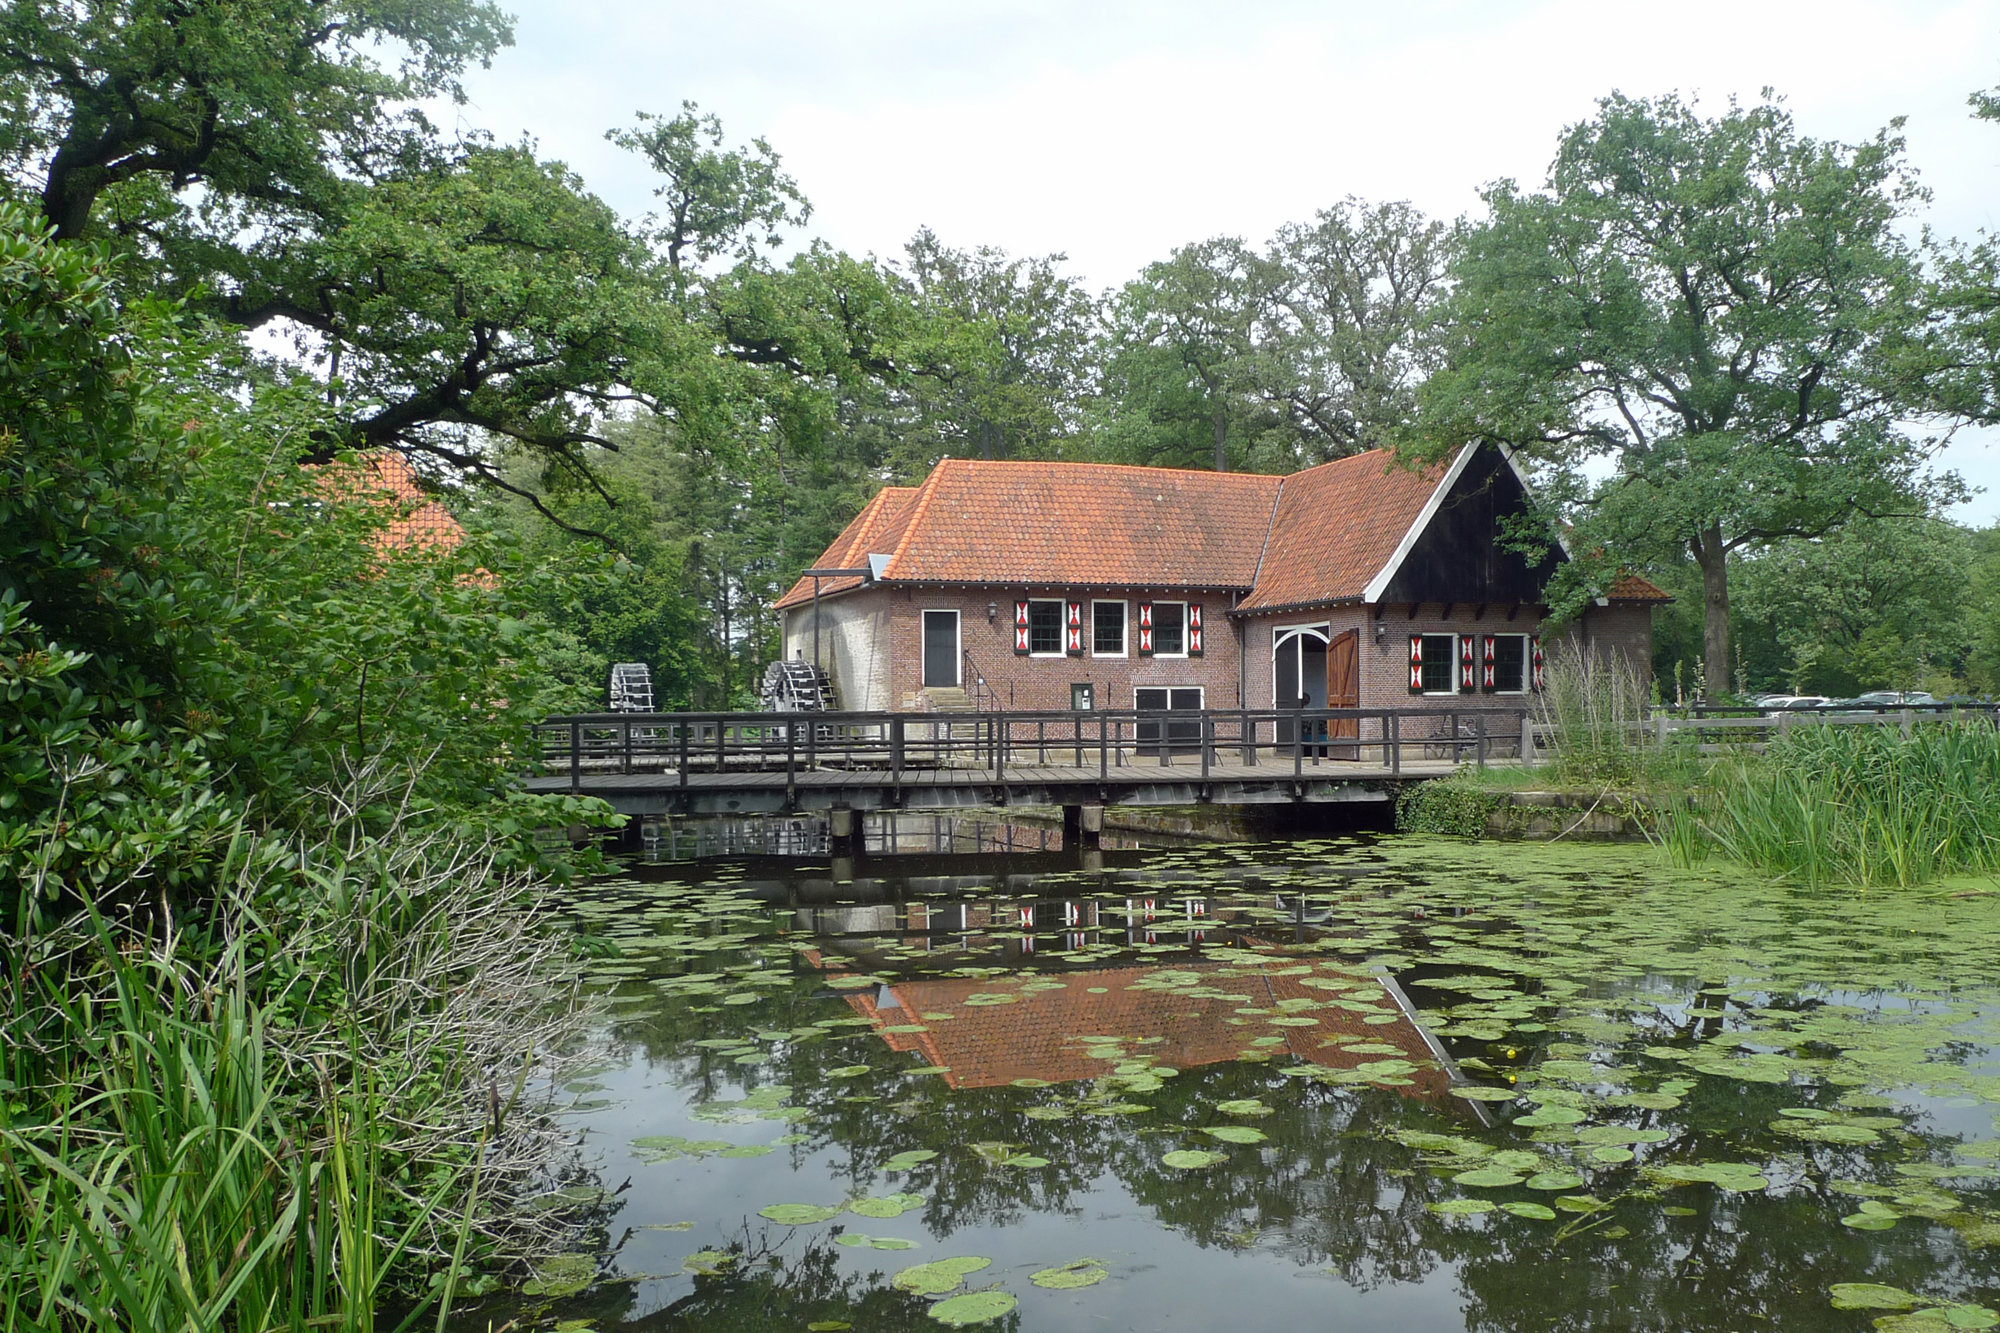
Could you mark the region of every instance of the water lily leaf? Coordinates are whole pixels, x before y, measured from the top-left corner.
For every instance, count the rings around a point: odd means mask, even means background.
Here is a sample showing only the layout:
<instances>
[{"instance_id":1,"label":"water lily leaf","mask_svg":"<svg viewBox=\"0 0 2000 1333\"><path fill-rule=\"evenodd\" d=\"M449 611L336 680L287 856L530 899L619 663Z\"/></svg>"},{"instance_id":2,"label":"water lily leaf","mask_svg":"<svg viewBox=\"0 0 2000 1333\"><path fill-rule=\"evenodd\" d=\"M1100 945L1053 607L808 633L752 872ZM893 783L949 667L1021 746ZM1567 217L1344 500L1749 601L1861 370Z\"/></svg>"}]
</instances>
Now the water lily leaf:
<instances>
[{"instance_id":1,"label":"water lily leaf","mask_svg":"<svg viewBox=\"0 0 2000 1333\"><path fill-rule=\"evenodd\" d=\"M1037 1287L1059 1290L1077 1289L1094 1285L1108 1278L1108 1270L1100 1260L1085 1258L1064 1265L1039 1270L1032 1274L1030 1280Z\"/></svg>"},{"instance_id":2,"label":"water lily leaf","mask_svg":"<svg viewBox=\"0 0 2000 1333\"><path fill-rule=\"evenodd\" d=\"M1494 1188L1510 1187L1522 1183L1524 1177L1503 1167L1482 1167L1461 1172L1451 1177L1454 1183L1468 1186Z\"/></svg>"},{"instance_id":3,"label":"water lily leaf","mask_svg":"<svg viewBox=\"0 0 2000 1333\"><path fill-rule=\"evenodd\" d=\"M1273 1114L1273 1108L1256 1098L1236 1099L1221 1102L1216 1105L1216 1110L1226 1115L1258 1117Z\"/></svg>"},{"instance_id":4,"label":"water lily leaf","mask_svg":"<svg viewBox=\"0 0 2000 1333\"><path fill-rule=\"evenodd\" d=\"M930 1306L928 1313L932 1319L949 1327L968 1327L991 1322L1013 1311L1019 1303L1013 1295L997 1290L961 1294L947 1299Z\"/></svg>"},{"instance_id":5,"label":"water lily leaf","mask_svg":"<svg viewBox=\"0 0 2000 1333\"><path fill-rule=\"evenodd\" d=\"M1552 1220L1557 1216L1553 1209L1541 1204L1526 1202L1503 1202L1498 1206L1503 1210L1517 1216L1539 1220Z\"/></svg>"},{"instance_id":6,"label":"water lily leaf","mask_svg":"<svg viewBox=\"0 0 2000 1333\"><path fill-rule=\"evenodd\" d=\"M863 1076L871 1072L871 1066L864 1064L851 1064L830 1069L825 1072L825 1076L829 1078L845 1079Z\"/></svg>"},{"instance_id":7,"label":"water lily leaf","mask_svg":"<svg viewBox=\"0 0 2000 1333\"><path fill-rule=\"evenodd\" d=\"M1929 1303L1922 1298L1897 1288L1876 1283L1837 1283L1829 1288L1832 1306L1837 1309L1903 1310Z\"/></svg>"},{"instance_id":8,"label":"water lily leaf","mask_svg":"<svg viewBox=\"0 0 2000 1333\"><path fill-rule=\"evenodd\" d=\"M525 1295L561 1298L577 1294L587 1288L596 1275L597 1265L594 1256L578 1254L565 1254L552 1257L535 1266L531 1280L523 1283L520 1290Z\"/></svg>"},{"instance_id":9,"label":"water lily leaf","mask_svg":"<svg viewBox=\"0 0 2000 1333\"><path fill-rule=\"evenodd\" d=\"M769 1154L775 1150L772 1144L754 1144L752 1145L738 1145L721 1151L716 1155L721 1158L736 1159L753 1158Z\"/></svg>"},{"instance_id":10,"label":"water lily leaf","mask_svg":"<svg viewBox=\"0 0 2000 1333\"><path fill-rule=\"evenodd\" d=\"M1840 1218L1843 1225L1856 1230L1878 1231L1892 1229L1898 1217L1858 1212Z\"/></svg>"},{"instance_id":11,"label":"water lily leaf","mask_svg":"<svg viewBox=\"0 0 2000 1333\"><path fill-rule=\"evenodd\" d=\"M1591 1150L1590 1155L1593 1161L1610 1165L1628 1163L1634 1160L1634 1155L1629 1149L1618 1147L1596 1147Z\"/></svg>"},{"instance_id":12,"label":"water lily leaf","mask_svg":"<svg viewBox=\"0 0 2000 1333\"><path fill-rule=\"evenodd\" d=\"M1554 1192L1575 1189L1585 1184L1581 1176L1562 1171L1536 1173L1525 1181L1526 1187L1533 1190Z\"/></svg>"},{"instance_id":13,"label":"water lily leaf","mask_svg":"<svg viewBox=\"0 0 2000 1333\"><path fill-rule=\"evenodd\" d=\"M925 1201L925 1196L911 1193L897 1193L889 1195L852 1201L846 1205L848 1211L860 1216L875 1218L893 1218L922 1205Z\"/></svg>"},{"instance_id":14,"label":"water lily leaf","mask_svg":"<svg viewBox=\"0 0 2000 1333\"><path fill-rule=\"evenodd\" d=\"M889 1158L884 1164L885 1169L894 1171L907 1170L919 1164L935 1159L939 1154L933 1150L922 1149L901 1151Z\"/></svg>"},{"instance_id":15,"label":"water lily leaf","mask_svg":"<svg viewBox=\"0 0 2000 1333\"><path fill-rule=\"evenodd\" d=\"M1268 1135L1262 1131L1252 1127L1231 1125L1204 1128L1201 1132L1221 1141L1243 1145L1262 1143L1268 1141Z\"/></svg>"},{"instance_id":16,"label":"water lily leaf","mask_svg":"<svg viewBox=\"0 0 2000 1333\"><path fill-rule=\"evenodd\" d=\"M1185 1170L1205 1168L1220 1164L1228 1160L1226 1154L1209 1150L1182 1149L1166 1153L1161 1159L1163 1164L1171 1168Z\"/></svg>"},{"instance_id":17,"label":"water lily leaf","mask_svg":"<svg viewBox=\"0 0 2000 1333\"><path fill-rule=\"evenodd\" d=\"M954 1290L961 1285L966 1275L990 1266L991 1258L964 1256L938 1260L905 1268L893 1276L892 1284L898 1288L918 1295L940 1295Z\"/></svg>"},{"instance_id":18,"label":"water lily leaf","mask_svg":"<svg viewBox=\"0 0 2000 1333\"><path fill-rule=\"evenodd\" d=\"M702 1276L715 1276L725 1271L736 1262L737 1256L726 1252L713 1250L701 1250L685 1257L682 1264L684 1272Z\"/></svg>"},{"instance_id":19,"label":"water lily leaf","mask_svg":"<svg viewBox=\"0 0 2000 1333\"><path fill-rule=\"evenodd\" d=\"M1517 1099L1520 1095L1515 1089L1475 1084L1452 1086L1448 1091L1450 1095L1468 1100L1488 1102L1509 1102Z\"/></svg>"},{"instance_id":20,"label":"water lily leaf","mask_svg":"<svg viewBox=\"0 0 2000 1333\"><path fill-rule=\"evenodd\" d=\"M843 1211L841 1207L788 1203L770 1205L758 1210L760 1216L784 1225L808 1225L827 1221L837 1216Z\"/></svg>"},{"instance_id":21,"label":"water lily leaf","mask_svg":"<svg viewBox=\"0 0 2000 1333\"><path fill-rule=\"evenodd\" d=\"M1512 1123L1519 1126L1536 1127L1552 1127L1578 1124L1587 1118L1581 1109L1561 1105L1545 1104L1537 1107L1533 1113L1515 1117Z\"/></svg>"},{"instance_id":22,"label":"water lily leaf","mask_svg":"<svg viewBox=\"0 0 2000 1333\"><path fill-rule=\"evenodd\" d=\"M1494 1210L1495 1204L1488 1200L1476 1198L1456 1198L1432 1203L1428 1205L1429 1211L1441 1215L1449 1216L1482 1214Z\"/></svg>"}]
</instances>

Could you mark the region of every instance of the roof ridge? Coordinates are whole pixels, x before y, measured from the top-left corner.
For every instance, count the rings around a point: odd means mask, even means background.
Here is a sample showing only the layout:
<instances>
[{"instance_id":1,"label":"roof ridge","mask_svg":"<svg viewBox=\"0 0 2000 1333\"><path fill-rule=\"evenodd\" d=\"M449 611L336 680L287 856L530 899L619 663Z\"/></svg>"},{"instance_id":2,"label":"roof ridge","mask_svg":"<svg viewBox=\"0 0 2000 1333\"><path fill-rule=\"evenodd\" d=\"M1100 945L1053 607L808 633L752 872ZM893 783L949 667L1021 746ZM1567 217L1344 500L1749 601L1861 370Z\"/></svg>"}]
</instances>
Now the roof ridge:
<instances>
[{"instance_id":1,"label":"roof ridge","mask_svg":"<svg viewBox=\"0 0 2000 1333\"><path fill-rule=\"evenodd\" d=\"M895 551L892 552L882 571L884 577L888 576L909 548L915 534L922 523L937 488L938 480L943 474L947 465L957 460L948 457L940 459L917 489L918 493Z\"/></svg>"},{"instance_id":2,"label":"roof ridge","mask_svg":"<svg viewBox=\"0 0 2000 1333\"><path fill-rule=\"evenodd\" d=\"M1165 467L1152 465L1057 459L1044 460L1028 459L957 459L941 459L939 468L946 462L959 463L971 468L1005 467L1090 469L1151 474L1172 473L1192 476L1264 481L1282 480L1282 475L1250 472L1218 472L1212 469Z\"/></svg>"},{"instance_id":3,"label":"roof ridge","mask_svg":"<svg viewBox=\"0 0 2000 1333\"><path fill-rule=\"evenodd\" d=\"M1261 577L1265 560L1268 554L1269 545L1279 507L1282 501L1286 477L1280 477L1278 486L1273 494L1270 513L1267 517L1267 523L1256 566L1253 571L1250 591L1253 596L1257 582Z\"/></svg>"}]
</instances>

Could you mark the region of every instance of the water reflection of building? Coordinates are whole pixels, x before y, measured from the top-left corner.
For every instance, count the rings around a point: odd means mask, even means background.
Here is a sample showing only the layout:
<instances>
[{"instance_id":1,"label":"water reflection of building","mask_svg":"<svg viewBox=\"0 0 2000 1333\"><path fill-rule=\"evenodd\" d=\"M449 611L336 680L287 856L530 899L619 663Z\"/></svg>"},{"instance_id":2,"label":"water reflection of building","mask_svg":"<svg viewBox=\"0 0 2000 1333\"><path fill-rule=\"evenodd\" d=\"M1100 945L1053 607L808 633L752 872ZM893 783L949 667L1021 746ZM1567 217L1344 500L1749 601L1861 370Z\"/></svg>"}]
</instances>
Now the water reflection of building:
<instances>
[{"instance_id":1,"label":"water reflection of building","mask_svg":"<svg viewBox=\"0 0 2000 1333\"><path fill-rule=\"evenodd\" d=\"M1331 975L1282 954L1257 965L1179 959L1138 966L1086 967L1020 977L904 977L845 995L855 1013L873 1020L883 1041L945 1071L941 1076L952 1088L992 1087L1027 1079L1059 1083L1102 1078L1119 1062L1088 1053L1115 1037L1123 1052L1145 1055L1170 1068L1187 1069L1258 1055L1288 1055L1332 1070L1350 1070L1367 1063L1399 1059L1416 1066L1400 1093L1440 1100L1453 1081L1447 1055L1420 1026L1392 979L1355 979L1353 989L1375 986L1381 995L1357 1001L1303 983ZM852 959L809 951L805 958L837 976L854 976Z\"/></svg>"}]
</instances>

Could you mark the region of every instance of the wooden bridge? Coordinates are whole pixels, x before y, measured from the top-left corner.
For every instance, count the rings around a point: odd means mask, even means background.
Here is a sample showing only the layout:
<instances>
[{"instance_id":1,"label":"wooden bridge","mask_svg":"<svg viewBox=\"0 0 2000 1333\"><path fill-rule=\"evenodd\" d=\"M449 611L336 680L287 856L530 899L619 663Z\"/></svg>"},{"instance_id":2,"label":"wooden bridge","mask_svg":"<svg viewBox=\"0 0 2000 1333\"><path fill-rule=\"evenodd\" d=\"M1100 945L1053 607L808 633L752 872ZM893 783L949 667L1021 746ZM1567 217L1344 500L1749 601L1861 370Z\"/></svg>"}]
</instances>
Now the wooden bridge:
<instances>
[{"instance_id":1,"label":"wooden bridge","mask_svg":"<svg viewBox=\"0 0 2000 1333\"><path fill-rule=\"evenodd\" d=\"M545 775L529 779L529 790L597 796L629 815L687 815L1031 805L1072 808L1109 805L1249 804L1388 800L1403 783L1445 775L1462 765L1532 757L1536 731L1523 708L1418 709L1224 710L929 713L787 713L589 714L550 718L538 731Z\"/></svg>"}]
</instances>

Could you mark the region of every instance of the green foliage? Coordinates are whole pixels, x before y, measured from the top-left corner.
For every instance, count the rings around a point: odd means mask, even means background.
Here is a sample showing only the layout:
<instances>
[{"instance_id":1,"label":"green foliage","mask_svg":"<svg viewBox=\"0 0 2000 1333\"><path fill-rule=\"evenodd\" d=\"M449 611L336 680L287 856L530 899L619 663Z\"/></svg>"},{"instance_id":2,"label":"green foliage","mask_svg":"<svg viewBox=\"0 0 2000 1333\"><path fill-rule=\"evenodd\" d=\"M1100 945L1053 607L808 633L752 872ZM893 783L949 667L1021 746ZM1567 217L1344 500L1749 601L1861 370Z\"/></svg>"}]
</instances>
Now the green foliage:
<instances>
[{"instance_id":1,"label":"green foliage","mask_svg":"<svg viewBox=\"0 0 2000 1333\"><path fill-rule=\"evenodd\" d=\"M0 159L17 182L42 199L47 219L65 240L85 235L101 195L127 186L110 210L122 222L129 206L152 207L161 193L201 186L209 201L201 210L175 209L163 239L174 250L230 249L242 228L291 222L336 188L340 177L374 165L424 122L398 110L433 97L459 98L458 74L511 41L511 24L497 7L471 0L377 3L253 0L249 3L184 5L160 0L125 0L81 6L46 0L21 0L0 13L0 103L27 111L0 130Z\"/></svg>"},{"instance_id":2,"label":"green foliage","mask_svg":"<svg viewBox=\"0 0 2000 1333\"><path fill-rule=\"evenodd\" d=\"M1919 512L1961 494L1955 478L1925 472L1926 449L1901 427L1910 405L1899 367L1924 319L1915 256L1896 228L1921 193L1902 164L1896 126L1854 147L1804 138L1775 101L1706 118L1674 96L1641 102L1616 95L1600 101L1598 116L1567 131L1544 191L1528 192L1505 180L1486 191L1492 218L1468 233L1448 316L1455 338L1449 366L1426 381L1416 452L1435 453L1480 436L1520 447L1541 465L1551 499L1575 520L1574 561L1551 595L1557 605L1575 606L1622 564L1683 550L1704 572L1705 671L1712 687L1730 678L1728 557L1791 536L1829 533L1860 515ZM1582 467L1592 459L1611 458L1616 474L1593 486Z\"/></svg>"},{"instance_id":3,"label":"green foliage","mask_svg":"<svg viewBox=\"0 0 2000 1333\"><path fill-rule=\"evenodd\" d=\"M1408 785L1398 797L1395 814L1396 829L1403 832L1478 838L1485 834L1488 817L1500 799L1494 791L1477 785L1474 781L1455 776Z\"/></svg>"}]
</instances>

